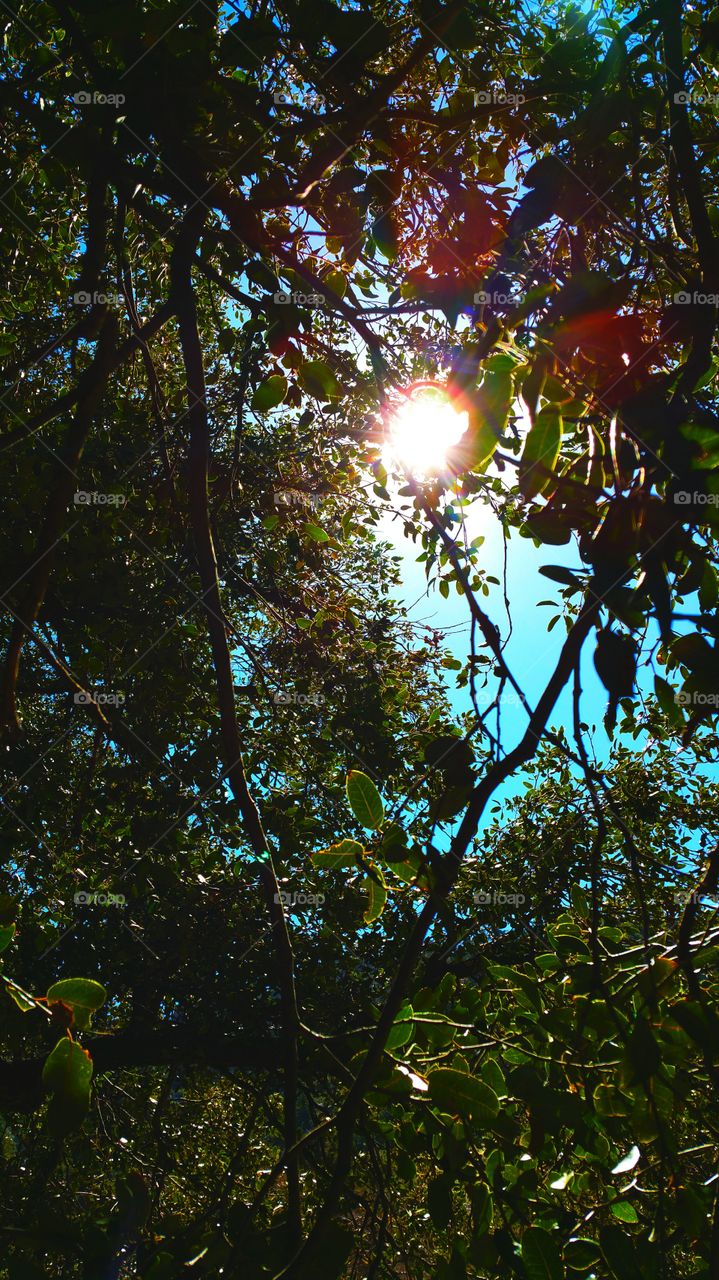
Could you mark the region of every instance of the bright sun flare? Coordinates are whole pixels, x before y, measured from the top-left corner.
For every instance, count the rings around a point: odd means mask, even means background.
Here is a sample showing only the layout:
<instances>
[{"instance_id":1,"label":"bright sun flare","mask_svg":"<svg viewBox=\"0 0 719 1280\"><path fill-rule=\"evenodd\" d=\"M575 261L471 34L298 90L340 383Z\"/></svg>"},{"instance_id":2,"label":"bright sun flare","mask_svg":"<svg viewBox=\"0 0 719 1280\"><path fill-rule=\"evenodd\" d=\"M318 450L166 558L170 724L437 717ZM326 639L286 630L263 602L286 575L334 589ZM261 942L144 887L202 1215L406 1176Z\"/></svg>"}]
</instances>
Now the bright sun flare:
<instances>
[{"instance_id":1,"label":"bright sun flare","mask_svg":"<svg viewBox=\"0 0 719 1280\"><path fill-rule=\"evenodd\" d=\"M449 451L460 439L468 427L467 411L458 411L444 393L438 388L419 388L411 392L393 415L389 427L387 451L392 462L400 465L410 474L420 478L439 473L445 468Z\"/></svg>"}]
</instances>

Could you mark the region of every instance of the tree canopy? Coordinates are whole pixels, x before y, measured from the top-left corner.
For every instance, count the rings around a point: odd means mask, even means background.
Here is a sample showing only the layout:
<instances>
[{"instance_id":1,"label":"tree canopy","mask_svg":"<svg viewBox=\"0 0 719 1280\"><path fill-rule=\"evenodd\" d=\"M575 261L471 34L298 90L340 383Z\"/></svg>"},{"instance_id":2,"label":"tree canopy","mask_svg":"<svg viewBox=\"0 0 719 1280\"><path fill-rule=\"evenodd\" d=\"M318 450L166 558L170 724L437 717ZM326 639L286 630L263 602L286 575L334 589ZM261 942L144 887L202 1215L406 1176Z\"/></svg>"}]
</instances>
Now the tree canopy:
<instances>
[{"instance_id":1,"label":"tree canopy","mask_svg":"<svg viewBox=\"0 0 719 1280\"><path fill-rule=\"evenodd\" d=\"M3 1280L160 1280L224 1276L239 1280L490 1280L702 1280L719 1275L717 1166L719 803L717 792L719 408L717 393L719 9L672 0L604 5L472 0L260 0L250 5L161 0L4 3L3 112L0 476L4 516L0 640L2 1054ZM535 640L509 661L512 602L503 572L466 528L480 507L512 547L533 545L554 598L552 669L538 698L527 696ZM440 467L423 474L386 451L393 421L415 392L465 418ZM398 551L385 537L388 512L424 568L431 597L465 608L470 640L459 661L440 627L419 627L404 607ZM606 692L605 734L587 709L587 655Z\"/></svg>"}]
</instances>

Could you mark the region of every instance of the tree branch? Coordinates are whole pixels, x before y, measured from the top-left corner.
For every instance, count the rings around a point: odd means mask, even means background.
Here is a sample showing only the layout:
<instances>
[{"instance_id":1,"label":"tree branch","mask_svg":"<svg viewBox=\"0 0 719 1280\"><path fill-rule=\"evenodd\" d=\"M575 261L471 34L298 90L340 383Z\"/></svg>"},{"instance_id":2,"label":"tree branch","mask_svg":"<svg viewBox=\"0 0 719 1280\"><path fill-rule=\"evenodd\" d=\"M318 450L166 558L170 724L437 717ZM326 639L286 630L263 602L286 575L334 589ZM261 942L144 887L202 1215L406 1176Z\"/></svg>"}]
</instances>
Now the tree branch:
<instances>
[{"instance_id":1,"label":"tree branch","mask_svg":"<svg viewBox=\"0 0 719 1280\"><path fill-rule=\"evenodd\" d=\"M284 1041L284 1143L288 1153L297 1141L298 1051L299 1020L294 979L294 956L269 845L255 804L247 785L235 708L231 659L227 638L227 622L223 614L215 551L208 511L208 487L210 443L202 353L191 274L194 257L207 213L200 205L188 214L179 233L171 262L172 301L177 315L187 384L188 417L190 425L188 465L189 510L198 560L203 600L214 665L227 777L258 864L259 878L272 924L279 973ZM293 1247L301 1236L301 1208L298 1157L287 1156L289 1245Z\"/></svg>"}]
</instances>

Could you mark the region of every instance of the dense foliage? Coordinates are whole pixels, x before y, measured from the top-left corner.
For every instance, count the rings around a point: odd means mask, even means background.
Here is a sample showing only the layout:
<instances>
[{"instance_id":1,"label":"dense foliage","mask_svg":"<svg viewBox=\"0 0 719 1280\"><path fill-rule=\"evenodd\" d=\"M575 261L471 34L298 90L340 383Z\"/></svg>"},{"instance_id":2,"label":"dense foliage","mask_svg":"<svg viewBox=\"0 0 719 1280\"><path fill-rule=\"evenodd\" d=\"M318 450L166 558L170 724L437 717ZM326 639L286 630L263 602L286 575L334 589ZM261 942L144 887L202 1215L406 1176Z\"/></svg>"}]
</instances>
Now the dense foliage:
<instances>
[{"instance_id":1,"label":"dense foliage","mask_svg":"<svg viewBox=\"0 0 719 1280\"><path fill-rule=\"evenodd\" d=\"M719 800L712 780L719 687L717 398L719 10L667 0L605 8L465 0L264 0L250 7L166 0L13 2L3 5L2 319L2 799L1 944L3 1280L175 1280L179 1277L596 1280L719 1276L717 1165ZM526 668L508 664L505 604L492 619L498 570L466 535L465 513L484 503L509 540L533 539L558 602L554 668L539 699L526 698ZM437 383L469 423L439 477L388 475L384 433L408 386ZM412 623L401 608L397 559L381 534L389 508L425 566L430 591L466 605L472 640L463 665L448 655L441 632ZM582 700L582 653L590 654L607 693L611 753L596 755ZM509 695L526 709L521 733L510 735L498 711ZM467 696L464 713L447 699L447 672ZM573 715L561 726L554 708L567 689ZM558 546L574 549L576 568L553 564Z\"/></svg>"}]
</instances>

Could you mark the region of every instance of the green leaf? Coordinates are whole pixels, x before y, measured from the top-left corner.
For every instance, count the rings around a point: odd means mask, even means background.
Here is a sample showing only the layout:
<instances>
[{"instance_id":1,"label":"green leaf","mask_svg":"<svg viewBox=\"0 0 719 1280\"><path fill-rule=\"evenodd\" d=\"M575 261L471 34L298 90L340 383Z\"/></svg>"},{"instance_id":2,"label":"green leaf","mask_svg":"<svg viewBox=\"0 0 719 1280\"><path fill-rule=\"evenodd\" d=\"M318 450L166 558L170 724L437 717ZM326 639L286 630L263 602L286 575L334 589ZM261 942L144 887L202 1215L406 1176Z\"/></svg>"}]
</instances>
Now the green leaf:
<instances>
[{"instance_id":1,"label":"green leaf","mask_svg":"<svg viewBox=\"0 0 719 1280\"><path fill-rule=\"evenodd\" d=\"M380 794L372 780L364 772L357 770L351 770L347 776L346 791L349 804L354 816L361 825L368 829L377 829L381 826L384 819L384 807Z\"/></svg>"},{"instance_id":2,"label":"green leaf","mask_svg":"<svg viewBox=\"0 0 719 1280\"><path fill-rule=\"evenodd\" d=\"M7 988L8 993L22 1013L28 1012L36 1007L34 1003L29 997L29 995L14 984Z\"/></svg>"},{"instance_id":3,"label":"green leaf","mask_svg":"<svg viewBox=\"0 0 719 1280\"><path fill-rule=\"evenodd\" d=\"M668 681L657 674L654 681L655 694L658 704L671 724L676 728L682 728L684 724L684 718L676 698L676 691Z\"/></svg>"},{"instance_id":4,"label":"green leaf","mask_svg":"<svg viewBox=\"0 0 719 1280\"><path fill-rule=\"evenodd\" d=\"M507 1087L505 1078L501 1069L496 1061L492 1057L483 1062L480 1068L482 1080L496 1093L498 1097L507 1097Z\"/></svg>"},{"instance_id":5,"label":"green leaf","mask_svg":"<svg viewBox=\"0 0 719 1280\"><path fill-rule=\"evenodd\" d=\"M427 1193L427 1203L430 1217L434 1226L439 1230L446 1230L452 1215L451 1179L444 1173L428 1182Z\"/></svg>"},{"instance_id":6,"label":"green leaf","mask_svg":"<svg viewBox=\"0 0 719 1280\"><path fill-rule=\"evenodd\" d=\"M466 407L468 418L468 427L458 443L448 451L447 460L452 470L459 474L468 470L479 472L483 470L496 451L501 432L497 424L500 417L505 421L509 411L509 401L506 408L506 412L499 415L488 410L488 402L480 393L467 391L463 396L460 402L461 407Z\"/></svg>"},{"instance_id":7,"label":"green leaf","mask_svg":"<svg viewBox=\"0 0 719 1280\"><path fill-rule=\"evenodd\" d=\"M695 1041L707 1055L719 1056L719 1019L712 1008L704 1008L696 1001L684 999L670 1006L669 1012L685 1033Z\"/></svg>"},{"instance_id":8,"label":"green leaf","mask_svg":"<svg viewBox=\"0 0 719 1280\"><path fill-rule=\"evenodd\" d=\"M615 1202L610 1206L612 1215L622 1221L628 1223L636 1223L639 1221L637 1213L633 1205L626 1201Z\"/></svg>"},{"instance_id":9,"label":"green leaf","mask_svg":"<svg viewBox=\"0 0 719 1280\"><path fill-rule=\"evenodd\" d=\"M585 920L588 920L590 916L590 905L586 893L580 886L575 884L570 887L570 899L575 913Z\"/></svg>"},{"instance_id":10,"label":"green leaf","mask_svg":"<svg viewBox=\"0 0 719 1280\"><path fill-rule=\"evenodd\" d=\"M493 1198L491 1190L487 1183L481 1182L470 1186L469 1191L472 1210L474 1230L476 1236L484 1235L491 1228L493 1213Z\"/></svg>"},{"instance_id":11,"label":"green leaf","mask_svg":"<svg viewBox=\"0 0 719 1280\"><path fill-rule=\"evenodd\" d=\"M646 1080L658 1072L661 1062L661 1056L659 1046L646 1019L640 1015L636 1020L626 1046L626 1058L628 1065L632 1070L634 1080Z\"/></svg>"},{"instance_id":12,"label":"green leaf","mask_svg":"<svg viewBox=\"0 0 719 1280\"><path fill-rule=\"evenodd\" d=\"M612 1276L617 1280L635 1280L642 1275L642 1270L638 1265L636 1253L631 1239L626 1232L616 1227L607 1227L600 1230L600 1243L601 1249Z\"/></svg>"},{"instance_id":13,"label":"green leaf","mask_svg":"<svg viewBox=\"0 0 719 1280\"><path fill-rule=\"evenodd\" d=\"M461 1071L451 1068L438 1068L429 1073L429 1099L438 1109L451 1115L460 1114L484 1124L490 1124L499 1113L499 1100L494 1090L482 1081Z\"/></svg>"},{"instance_id":14,"label":"green leaf","mask_svg":"<svg viewBox=\"0 0 719 1280\"><path fill-rule=\"evenodd\" d=\"M383 882L368 875L363 881L363 887L368 893L368 904L363 916L364 923L371 924L380 917L385 907L387 900L387 888Z\"/></svg>"},{"instance_id":15,"label":"green leaf","mask_svg":"<svg viewBox=\"0 0 719 1280\"><path fill-rule=\"evenodd\" d=\"M561 414L555 405L547 405L537 415L526 437L518 473L519 488L526 498L532 498L543 492L552 482L551 472L555 469L561 446L563 429Z\"/></svg>"},{"instance_id":16,"label":"green leaf","mask_svg":"<svg viewBox=\"0 0 719 1280\"><path fill-rule=\"evenodd\" d=\"M398 1015L390 1031L385 1044L385 1050L390 1051L403 1046L411 1040L414 1034L413 1013L411 1006L406 1006Z\"/></svg>"},{"instance_id":17,"label":"green leaf","mask_svg":"<svg viewBox=\"0 0 719 1280\"><path fill-rule=\"evenodd\" d=\"M479 29L471 13L461 8L459 12L452 20L440 37L442 43L452 55L458 50L464 51L477 48L480 42Z\"/></svg>"},{"instance_id":18,"label":"green leaf","mask_svg":"<svg viewBox=\"0 0 719 1280\"><path fill-rule=\"evenodd\" d=\"M638 975L637 986L645 1000L655 1003L658 996L666 996L669 987L678 975L678 969L677 962L667 957L659 956Z\"/></svg>"},{"instance_id":19,"label":"green leaf","mask_svg":"<svg viewBox=\"0 0 719 1280\"><path fill-rule=\"evenodd\" d=\"M90 1088L93 1072L92 1060L88 1052L68 1037L63 1037L56 1045L46 1061L42 1073L43 1084L52 1097L47 1118L56 1133L66 1133L79 1126L90 1107Z\"/></svg>"},{"instance_id":20,"label":"green leaf","mask_svg":"<svg viewBox=\"0 0 719 1280\"><path fill-rule=\"evenodd\" d=\"M384 861L390 864L397 862L405 862L409 856L406 834L398 824L390 823L384 831L381 844L378 851L378 855Z\"/></svg>"},{"instance_id":21,"label":"green leaf","mask_svg":"<svg viewBox=\"0 0 719 1280\"><path fill-rule=\"evenodd\" d=\"M548 1232L541 1227L529 1227L523 1233L521 1245L521 1258L529 1280L563 1280L565 1273L561 1255L558 1247Z\"/></svg>"},{"instance_id":22,"label":"green leaf","mask_svg":"<svg viewBox=\"0 0 719 1280\"><path fill-rule=\"evenodd\" d=\"M339 385L330 367L324 361L307 361L302 364L298 373L298 379L302 387L310 394L321 400L328 400L339 396L340 392Z\"/></svg>"},{"instance_id":23,"label":"green leaf","mask_svg":"<svg viewBox=\"0 0 719 1280\"><path fill-rule=\"evenodd\" d=\"M573 1270L585 1272L594 1267L601 1257L601 1252L597 1243L591 1239L578 1237L571 1240L564 1247L564 1258L566 1266Z\"/></svg>"},{"instance_id":24,"label":"green leaf","mask_svg":"<svg viewBox=\"0 0 719 1280\"><path fill-rule=\"evenodd\" d=\"M482 406L481 410L486 422L498 438L506 428L513 399L513 382L511 374L507 370L493 369L485 373L478 395L478 404Z\"/></svg>"},{"instance_id":25,"label":"green leaf","mask_svg":"<svg viewBox=\"0 0 719 1280\"><path fill-rule=\"evenodd\" d=\"M346 293L348 281L344 273L340 271L329 271L324 277L324 283L330 287L340 298Z\"/></svg>"},{"instance_id":26,"label":"green leaf","mask_svg":"<svg viewBox=\"0 0 719 1280\"><path fill-rule=\"evenodd\" d=\"M581 587L581 581L573 572L563 566L553 565L540 566L539 571L542 575L558 583L579 588Z\"/></svg>"},{"instance_id":27,"label":"green leaf","mask_svg":"<svg viewBox=\"0 0 719 1280\"><path fill-rule=\"evenodd\" d=\"M632 1110L632 1100L611 1084L598 1084L594 1091L593 1098L595 1110L598 1116L608 1116L629 1115Z\"/></svg>"},{"instance_id":28,"label":"green leaf","mask_svg":"<svg viewBox=\"0 0 719 1280\"><path fill-rule=\"evenodd\" d=\"M322 543L330 541L330 537L324 529L319 526L309 523L303 525L303 532L315 542Z\"/></svg>"},{"instance_id":29,"label":"green leaf","mask_svg":"<svg viewBox=\"0 0 719 1280\"><path fill-rule=\"evenodd\" d=\"M253 410L260 412L266 412L276 407L284 401L288 387L287 380L280 374L273 374L264 380L257 388L254 393L251 404Z\"/></svg>"},{"instance_id":30,"label":"green leaf","mask_svg":"<svg viewBox=\"0 0 719 1280\"><path fill-rule=\"evenodd\" d=\"M392 873L404 883L409 884L418 879L421 873L423 866L423 860L420 854L414 851L409 851L406 858L401 862L393 862L389 863Z\"/></svg>"},{"instance_id":31,"label":"green leaf","mask_svg":"<svg viewBox=\"0 0 719 1280\"><path fill-rule=\"evenodd\" d=\"M80 1030L85 1030L90 1026L92 1015L104 1003L107 994L105 988L99 983L91 979L76 978L59 980L47 990L47 1000L52 1001L61 1001L72 1008L76 1027Z\"/></svg>"},{"instance_id":32,"label":"green leaf","mask_svg":"<svg viewBox=\"0 0 719 1280\"><path fill-rule=\"evenodd\" d=\"M9 925L0 927L0 954L9 946L13 939L16 931L16 927L14 923Z\"/></svg>"},{"instance_id":33,"label":"green leaf","mask_svg":"<svg viewBox=\"0 0 719 1280\"><path fill-rule=\"evenodd\" d=\"M363 846L358 842L351 839L344 839L336 844L311 854L311 860L316 866L331 869L356 866L359 858L364 854Z\"/></svg>"},{"instance_id":34,"label":"green leaf","mask_svg":"<svg viewBox=\"0 0 719 1280\"><path fill-rule=\"evenodd\" d=\"M397 256L399 246L396 221L393 212L389 210L380 214L373 223L372 234L379 250L388 261L393 261Z\"/></svg>"}]
</instances>

